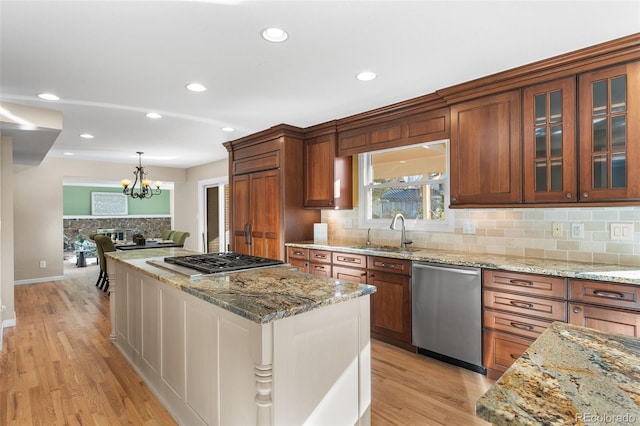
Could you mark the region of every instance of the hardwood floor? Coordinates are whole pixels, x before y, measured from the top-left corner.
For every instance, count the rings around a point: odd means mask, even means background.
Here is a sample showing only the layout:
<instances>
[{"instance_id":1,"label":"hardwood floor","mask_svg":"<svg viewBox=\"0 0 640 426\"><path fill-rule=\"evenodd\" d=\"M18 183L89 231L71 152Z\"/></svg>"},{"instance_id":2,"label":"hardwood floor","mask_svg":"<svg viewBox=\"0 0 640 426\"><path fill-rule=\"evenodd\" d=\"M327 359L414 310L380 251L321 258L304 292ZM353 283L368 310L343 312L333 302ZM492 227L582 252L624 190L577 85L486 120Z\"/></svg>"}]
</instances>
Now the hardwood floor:
<instances>
[{"instance_id":1,"label":"hardwood floor","mask_svg":"<svg viewBox=\"0 0 640 426\"><path fill-rule=\"evenodd\" d=\"M65 271L65 280L54 282L15 286L17 326L4 329L4 345L0 358L0 425L113 425L118 424L141 425L174 425L174 421L109 340L110 327L108 296L94 286L98 273L97 265L84 268L69 267ZM372 425L457 425L488 424L474 417L475 401L494 383L483 376L396 348L374 340L372 344Z\"/></svg>"}]
</instances>

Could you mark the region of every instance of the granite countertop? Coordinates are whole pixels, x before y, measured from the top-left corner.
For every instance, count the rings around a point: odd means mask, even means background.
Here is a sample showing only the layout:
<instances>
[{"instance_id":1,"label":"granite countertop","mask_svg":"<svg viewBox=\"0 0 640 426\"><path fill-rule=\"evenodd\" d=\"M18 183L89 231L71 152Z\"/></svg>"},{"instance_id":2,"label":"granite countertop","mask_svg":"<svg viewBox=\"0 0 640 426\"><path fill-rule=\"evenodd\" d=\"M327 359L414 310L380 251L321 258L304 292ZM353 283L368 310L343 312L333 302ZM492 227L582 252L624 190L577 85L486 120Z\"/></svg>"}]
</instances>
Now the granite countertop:
<instances>
[{"instance_id":1,"label":"granite countertop","mask_svg":"<svg viewBox=\"0 0 640 426\"><path fill-rule=\"evenodd\" d=\"M105 254L111 258L162 282L257 323L265 323L306 312L326 306L374 293L377 289L373 286L349 282L302 273L289 266L283 266L203 276L199 279L194 279L148 264L146 260L162 260L167 256L176 256L191 255L195 253L179 248L165 248L110 252Z\"/></svg>"},{"instance_id":2,"label":"granite countertop","mask_svg":"<svg viewBox=\"0 0 640 426\"><path fill-rule=\"evenodd\" d=\"M609 334L586 328L563 323L555 322L547 329L476 404L476 416L498 425L563 425L567 424L588 425L621 424L640 424L640 339L626 336Z\"/></svg>"},{"instance_id":3,"label":"granite countertop","mask_svg":"<svg viewBox=\"0 0 640 426\"><path fill-rule=\"evenodd\" d=\"M286 243L287 247L294 247L336 251L401 259L464 266L476 267L555 276L632 284L640 285L640 267L605 264L601 263L569 261L488 254L427 249L412 247L407 251L391 251L387 249L381 250L374 248L363 248L363 244L343 242L332 242L320 244L312 242Z\"/></svg>"}]
</instances>

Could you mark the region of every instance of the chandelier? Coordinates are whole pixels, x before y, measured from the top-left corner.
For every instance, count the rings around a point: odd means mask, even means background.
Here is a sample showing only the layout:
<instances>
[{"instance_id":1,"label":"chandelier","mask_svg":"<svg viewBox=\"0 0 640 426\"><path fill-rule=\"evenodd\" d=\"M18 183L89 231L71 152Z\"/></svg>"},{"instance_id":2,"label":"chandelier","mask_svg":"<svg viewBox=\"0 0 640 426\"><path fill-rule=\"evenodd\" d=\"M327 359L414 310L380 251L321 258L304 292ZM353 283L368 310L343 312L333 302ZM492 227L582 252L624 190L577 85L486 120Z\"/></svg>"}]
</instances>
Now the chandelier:
<instances>
[{"instance_id":1,"label":"chandelier","mask_svg":"<svg viewBox=\"0 0 640 426\"><path fill-rule=\"evenodd\" d=\"M150 198L154 195L159 195L161 192L160 187L162 184L161 180L153 182L154 189L151 188L151 181L145 178L147 174L144 169L141 163L141 156L144 152L136 152L139 156L139 164L133 173L135 178L132 186L130 179L124 179L120 182L123 188L123 194L139 199ZM137 189L135 186L140 182Z\"/></svg>"}]
</instances>

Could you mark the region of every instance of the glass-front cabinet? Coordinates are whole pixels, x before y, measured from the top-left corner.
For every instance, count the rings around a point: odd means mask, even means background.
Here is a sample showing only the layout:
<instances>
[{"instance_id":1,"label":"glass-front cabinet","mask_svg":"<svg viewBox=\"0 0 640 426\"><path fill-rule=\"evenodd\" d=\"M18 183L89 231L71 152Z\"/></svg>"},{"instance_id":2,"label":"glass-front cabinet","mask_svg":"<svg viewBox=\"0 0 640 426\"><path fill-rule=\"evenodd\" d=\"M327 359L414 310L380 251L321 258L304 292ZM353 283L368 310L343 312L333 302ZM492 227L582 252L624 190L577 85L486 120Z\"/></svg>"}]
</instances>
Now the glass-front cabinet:
<instances>
[{"instance_id":1,"label":"glass-front cabinet","mask_svg":"<svg viewBox=\"0 0 640 426\"><path fill-rule=\"evenodd\" d=\"M631 200L640 198L640 63L636 62L579 75L580 147L580 180L579 201Z\"/></svg>"},{"instance_id":2,"label":"glass-front cabinet","mask_svg":"<svg viewBox=\"0 0 640 426\"><path fill-rule=\"evenodd\" d=\"M576 113L575 98L575 78L569 77L564 79L525 88L523 92L524 170L524 202L573 202L577 200L575 120Z\"/></svg>"}]
</instances>

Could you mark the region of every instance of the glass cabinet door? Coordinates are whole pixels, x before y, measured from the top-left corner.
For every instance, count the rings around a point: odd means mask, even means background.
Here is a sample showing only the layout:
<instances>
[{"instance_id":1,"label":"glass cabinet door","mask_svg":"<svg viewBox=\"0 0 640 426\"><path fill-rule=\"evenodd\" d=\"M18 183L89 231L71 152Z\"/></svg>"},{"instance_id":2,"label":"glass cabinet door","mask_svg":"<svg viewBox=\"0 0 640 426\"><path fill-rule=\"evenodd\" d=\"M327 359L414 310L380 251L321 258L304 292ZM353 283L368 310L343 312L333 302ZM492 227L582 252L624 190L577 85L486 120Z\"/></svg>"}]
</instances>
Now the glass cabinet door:
<instances>
[{"instance_id":1,"label":"glass cabinet door","mask_svg":"<svg viewBox=\"0 0 640 426\"><path fill-rule=\"evenodd\" d=\"M585 74L580 76L580 114L581 120L580 163L581 167L579 201L595 201L639 198L640 194L639 169L640 152L638 136L638 86L640 63L634 63Z\"/></svg>"},{"instance_id":2,"label":"glass cabinet door","mask_svg":"<svg viewBox=\"0 0 640 426\"><path fill-rule=\"evenodd\" d=\"M524 170L525 202L576 202L575 133L575 79L570 77L564 79L525 88L523 93L524 111Z\"/></svg>"}]
</instances>

